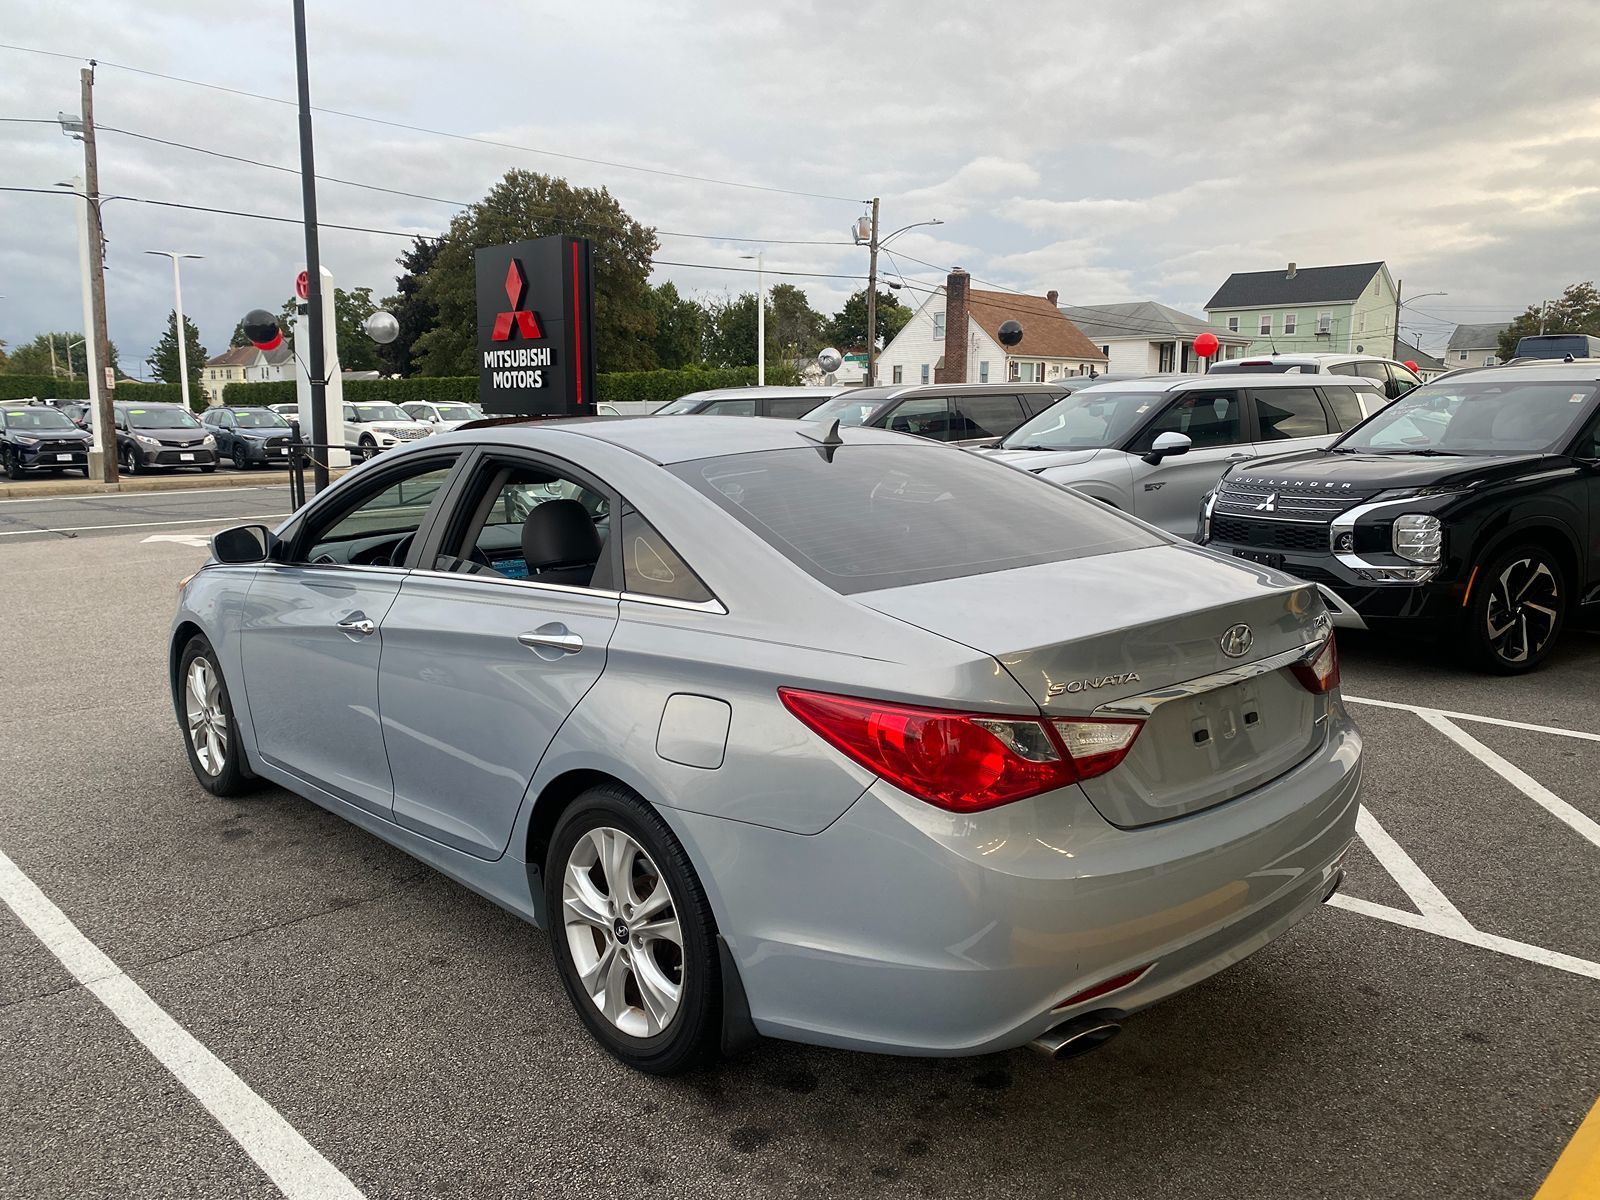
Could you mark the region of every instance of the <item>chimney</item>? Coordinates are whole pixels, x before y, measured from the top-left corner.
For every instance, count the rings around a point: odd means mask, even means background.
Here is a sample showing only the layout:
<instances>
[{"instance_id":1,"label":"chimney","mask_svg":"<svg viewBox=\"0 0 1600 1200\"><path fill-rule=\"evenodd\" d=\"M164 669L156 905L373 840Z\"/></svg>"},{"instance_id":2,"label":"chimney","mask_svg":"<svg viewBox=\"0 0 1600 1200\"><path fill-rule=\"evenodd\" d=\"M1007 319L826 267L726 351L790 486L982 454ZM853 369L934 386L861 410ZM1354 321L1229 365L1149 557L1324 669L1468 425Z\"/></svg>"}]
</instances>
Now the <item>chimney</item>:
<instances>
[{"instance_id":1,"label":"chimney","mask_svg":"<svg viewBox=\"0 0 1600 1200\"><path fill-rule=\"evenodd\" d=\"M947 276L945 325L944 366L935 372L935 382L968 383L968 342L969 324L968 307L970 276L964 269L957 267Z\"/></svg>"},{"instance_id":2,"label":"chimney","mask_svg":"<svg viewBox=\"0 0 1600 1200\"><path fill-rule=\"evenodd\" d=\"M1059 293L1055 290L1049 290L1046 297L1050 305L1055 308L1058 305Z\"/></svg>"},{"instance_id":3,"label":"chimney","mask_svg":"<svg viewBox=\"0 0 1600 1200\"><path fill-rule=\"evenodd\" d=\"M1297 264L1291 261L1287 265L1286 279L1292 280L1296 276L1297 270Z\"/></svg>"}]
</instances>

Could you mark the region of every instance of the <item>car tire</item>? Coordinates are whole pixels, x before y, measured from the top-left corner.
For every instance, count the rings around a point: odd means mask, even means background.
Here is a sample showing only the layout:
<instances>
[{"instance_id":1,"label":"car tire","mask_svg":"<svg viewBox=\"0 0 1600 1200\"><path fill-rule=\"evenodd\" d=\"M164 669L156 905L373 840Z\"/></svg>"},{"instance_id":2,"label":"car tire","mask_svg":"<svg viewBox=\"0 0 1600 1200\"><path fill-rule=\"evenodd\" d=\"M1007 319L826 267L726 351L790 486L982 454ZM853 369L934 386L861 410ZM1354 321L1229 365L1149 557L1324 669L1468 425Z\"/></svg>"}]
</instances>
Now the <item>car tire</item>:
<instances>
[{"instance_id":1,"label":"car tire","mask_svg":"<svg viewBox=\"0 0 1600 1200\"><path fill-rule=\"evenodd\" d=\"M231 701L215 652L206 637L197 634L186 644L180 658L175 699L190 765L199 784L214 795L230 798L252 789L255 777L250 772L237 736L237 727Z\"/></svg>"},{"instance_id":2,"label":"car tire","mask_svg":"<svg viewBox=\"0 0 1600 1200\"><path fill-rule=\"evenodd\" d=\"M1468 623L1466 643L1475 665L1500 674L1518 674L1537 669L1556 643L1565 621L1567 604L1566 581L1560 563L1548 549L1536 544L1525 544L1506 549L1481 566L1466 614Z\"/></svg>"},{"instance_id":3,"label":"car tire","mask_svg":"<svg viewBox=\"0 0 1600 1200\"><path fill-rule=\"evenodd\" d=\"M13 480L20 480L24 478L24 470L14 451L11 447L5 447L0 452L0 463L3 467L6 478Z\"/></svg>"},{"instance_id":4,"label":"car tire","mask_svg":"<svg viewBox=\"0 0 1600 1200\"><path fill-rule=\"evenodd\" d=\"M359 452L356 461L363 462L378 455L378 447L373 439L363 436L360 440L358 448Z\"/></svg>"},{"instance_id":5,"label":"car tire","mask_svg":"<svg viewBox=\"0 0 1600 1200\"><path fill-rule=\"evenodd\" d=\"M721 969L715 923L704 891L680 843L660 816L628 788L609 783L586 790L563 812L554 829L544 868L546 912L554 959L570 1000L596 1041L623 1064L646 1073L672 1076L716 1058L721 1034ZM635 914L649 906L643 925Z\"/></svg>"},{"instance_id":6,"label":"car tire","mask_svg":"<svg viewBox=\"0 0 1600 1200\"><path fill-rule=\"evenodd\" d=\"M139 474L142 469L140 458L136 450L131 447L126 447L121 456L121 469L131 475Z\"/></svg>"}]
</instances>

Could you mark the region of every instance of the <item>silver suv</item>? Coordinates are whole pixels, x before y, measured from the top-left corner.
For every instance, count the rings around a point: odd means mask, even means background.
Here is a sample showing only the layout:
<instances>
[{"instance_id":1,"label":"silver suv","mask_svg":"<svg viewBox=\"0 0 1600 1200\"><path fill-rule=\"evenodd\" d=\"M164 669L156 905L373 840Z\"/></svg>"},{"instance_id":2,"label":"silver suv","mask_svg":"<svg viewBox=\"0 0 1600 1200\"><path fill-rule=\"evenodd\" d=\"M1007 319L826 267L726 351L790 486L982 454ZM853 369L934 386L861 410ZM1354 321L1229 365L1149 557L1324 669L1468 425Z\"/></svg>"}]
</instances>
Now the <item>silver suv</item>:
<instances>
[{"instance_id":1,"label":"silver suv","mask_svg":"<svg viewBox=\"0 0 1600 1200\"><path fill-rule=\"evenodd\" d=\"M1323 376L1313 381L1298 375L1265 374L1254 376L1167 376L1082 388L1019 427L996 448L976 451L1079 491L1185 538L1194 538L1201 501L1229 466L1259 457L1322 447L1388 403L1375 381L1357 377Z\"/></svg>"},{"instance_id":2,"label":"silver suv","mask_svg":"<svg viewBox=\"0 0 1600 1200\"><path fill-rule=\"evenodd\" d=\"M1421 384L1421 378L1403 363L1373 355L1354 353L1309 352L1266 355L1214 362L1209 369L1209 374L1337 374L1369 379L1380 387L1389 399L1395 399Z\"/></svg>"}]
</instances>

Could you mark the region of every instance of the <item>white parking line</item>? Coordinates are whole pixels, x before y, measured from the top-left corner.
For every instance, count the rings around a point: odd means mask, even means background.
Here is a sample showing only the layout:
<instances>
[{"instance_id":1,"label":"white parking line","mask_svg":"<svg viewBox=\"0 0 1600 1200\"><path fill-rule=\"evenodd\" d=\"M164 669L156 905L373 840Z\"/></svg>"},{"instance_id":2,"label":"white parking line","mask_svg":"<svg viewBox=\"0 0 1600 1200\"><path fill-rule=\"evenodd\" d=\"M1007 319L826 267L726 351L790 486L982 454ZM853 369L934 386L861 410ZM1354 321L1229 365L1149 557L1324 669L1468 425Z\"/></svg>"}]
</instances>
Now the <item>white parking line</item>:
<instances>
[{"instance_id":1,"label":"white parking line","mask_svg":"<svg viewBox=\"0 0 1600 1200\"><path fill-rule=\"evenodd\" d=\"M282 513L260 515L245 515L198 519L171 520L69 527L28 529L0 532L0 537L40 534L54 534L92 531L202 524L228 524L240 522L271 520L281 520L289 515Z\"/></svg>"},{"instance_id":2,"label":"white parking line","mask_svg":"<svg viewBox=\"0 0 1600 1200\"><path fill-rule=\"evenodd\" d=\"M1412 929L1424 931L1468 945L1490 950L1530 962L1600 981L1600 964L1562 953L1480 931L1469 924L1441 924L1427 917L1341 894L1336 894L1327 901L1330 905Z\"/></svg>"},{"instance_id":3,"label":"white parking line","mask_svg":"<svg viewBox=\"0 0 1600 1200\"><path fill-rule=\"evenodd\" d=\"M221 494L244 491L270 490L258 484L232 487L169 489L107 493L99 493L16 498L0 500L0 504L39 503L94 500L126 501L132 498L157 498L170 495Z\"/></svg>"},{"instance_id":4,"label":"white parking line","mask_svg":"<svg viewBox=\"0 0 1600 1200\"><path fill-rule=\"evenodd\" d=\"M1422 913L1439 924L1470 929L1470 923L1426 875L1409 855L1381 826L1364 805L1358 810L1357 833L1368 848Z\"/></svg>"},{"instance_id":5,"label":"white parking line","mask_svg":"<svg viewBox=\"0 0 1600 1200\"><path fill-rule=\"evenodd\" d=\"M0 851L0 898L86 989L95 996L206 1109L263 1170L284 1196L299 1200L357 1200L364 1195L295 1130L283 1117L155 1002L69 920L10 858Z\"/></svg>"},{"instance_id":6,"label":"white parking line","mask_svg":"<svg viewBox=\"0 0 1600 1200\"><path fill-rule=\"evenodd\" d=\"M1449 719L1436 712L1418 711L1418 716L1500 776L1596 847L1600 847L1600 824L1565 801L1494 751L1462 730Z\"/></svg>"},{"instance_id":7,"label":"white parking line","mask_svg":"<svg viewBox=\"0 0 1600 1200\"><path fill-rule=\"evenodd\" d=\"M1600 734L1481 715L1464 713L1410 704L1345 695L1344 699L1351 703L1407 711L1420 715L1426 711L1455 720L1462 720L1592 741L1600 742Z\"/></svg>"}]
</instances>

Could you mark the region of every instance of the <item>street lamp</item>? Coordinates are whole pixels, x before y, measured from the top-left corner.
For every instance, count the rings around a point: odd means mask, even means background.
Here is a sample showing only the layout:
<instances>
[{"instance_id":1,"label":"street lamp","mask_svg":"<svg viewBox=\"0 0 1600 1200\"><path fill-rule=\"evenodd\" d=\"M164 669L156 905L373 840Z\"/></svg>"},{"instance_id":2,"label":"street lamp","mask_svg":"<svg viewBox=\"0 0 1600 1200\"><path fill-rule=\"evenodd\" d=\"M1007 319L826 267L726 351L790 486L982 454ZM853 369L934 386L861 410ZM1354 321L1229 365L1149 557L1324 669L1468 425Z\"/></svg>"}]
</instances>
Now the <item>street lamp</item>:
<instances>
[{"instance_id":1,"label":"street lamp","mask_svg":"<svg viewBox=\"0 0 1600 1200\"><path fill-rule=\"evenodd\" d=\"M870 218L863 215L852 227L851 232L856 245L867 243L869 247L869 273L867 295L867 355L866 386L873 386L875 381L876 355L876 311L877 259L879 250L891 240L912 228L943 224L943 220L935 219L913 223L900 228L883 238L878 238L879 203L876 198L872 201Z\"/></svg>"},{"instance_id":2,"label":"street lamp","mask_svg":"<svg viewBox=\"0 0 1600 1200\"><path fill-rule=\"evenodd\" d=\"M170 251L146 250L147 254L169 257L172 263L175 294L175 323L179 360L181 395L185 409L190 409L189 377L187 371L186 340L181 294L180 259L203 259L203 255Z\"/></svg>"},{"instance_id":3,"label":"street lamp","mask_svg":"<svg viewBox=\"0 0 1600 1200\"><path fill-rule=\"evenodd\" d=\"M757 298L758 368L758 386L765 386L765 377L764 354L765 349L764 332L764 300L763 251L752 255L740 255L741 260L753 260L757 262L758 287Z\"/></svg>"}]
</instances>

